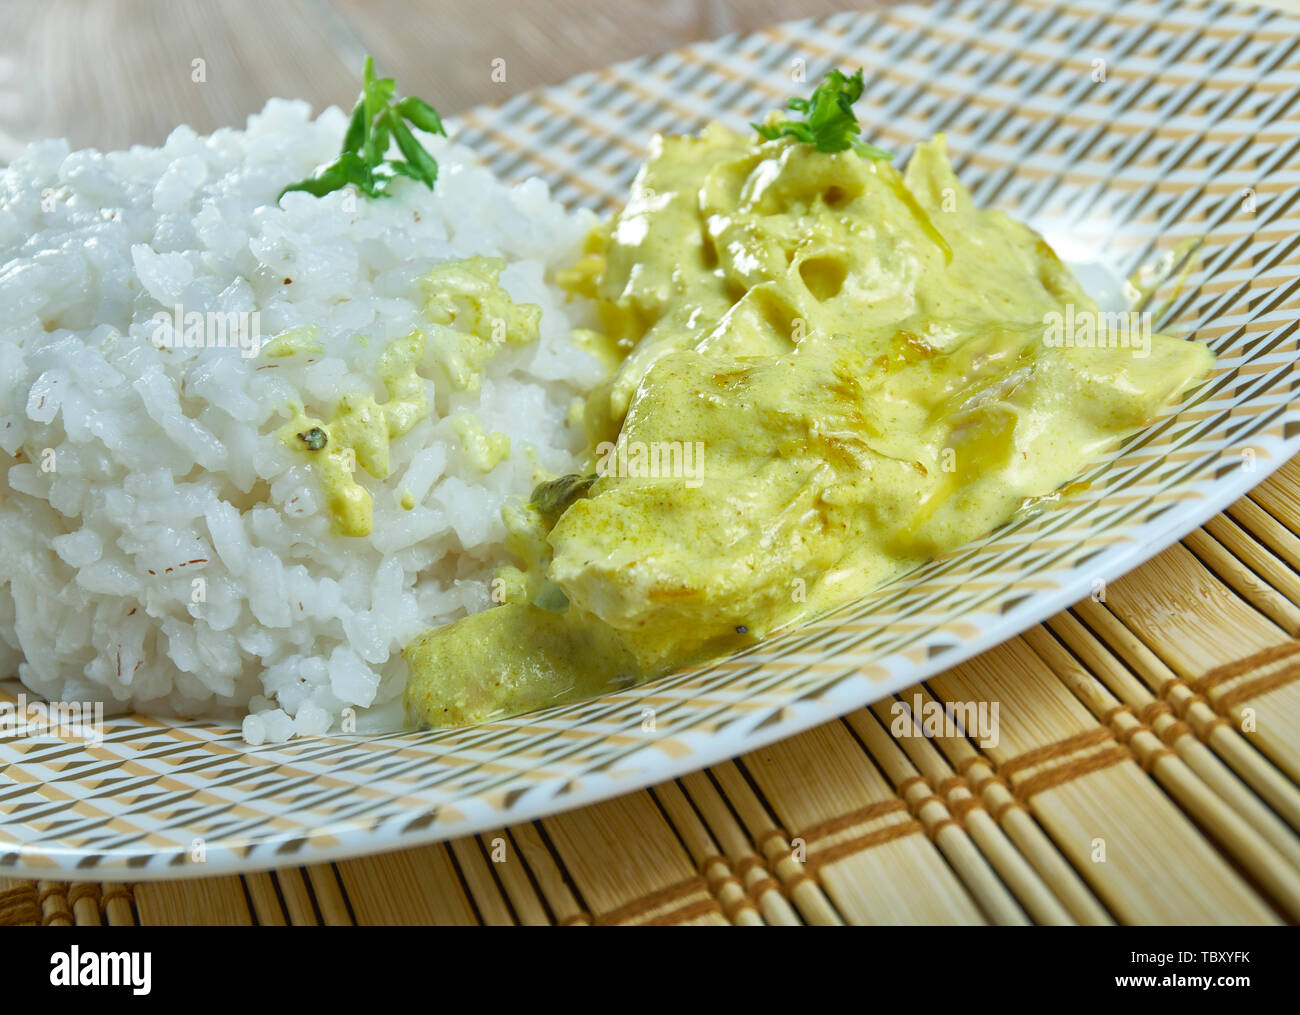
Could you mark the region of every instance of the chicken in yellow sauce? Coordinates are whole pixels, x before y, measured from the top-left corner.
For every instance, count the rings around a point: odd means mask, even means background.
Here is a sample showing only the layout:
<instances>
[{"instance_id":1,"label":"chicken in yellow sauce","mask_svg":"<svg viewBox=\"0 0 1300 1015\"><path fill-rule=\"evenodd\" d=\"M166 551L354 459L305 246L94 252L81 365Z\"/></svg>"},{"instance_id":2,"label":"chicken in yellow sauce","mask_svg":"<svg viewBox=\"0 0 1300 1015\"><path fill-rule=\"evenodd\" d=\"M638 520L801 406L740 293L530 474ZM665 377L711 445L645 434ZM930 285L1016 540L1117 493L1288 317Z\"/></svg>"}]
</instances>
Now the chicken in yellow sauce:
<instances>
[{"instance_id":1,"label":"chicken in yellow sauce","mask_svg":"<svg viewBox=\"0 0 1300 1015\"><path fill-rule=\"evenodd\" d=\"M1157 333L1138 343L1051 341L1051 322L1097 315L1098 308L1039 234L1000 211L977 208L949 165L942 135L918 147L901 175L887 160L849 148L829 152L790 136L742 136L714 124L697 136L658 137L622 211L598 231L565 282L599 305L604 331L590 340L609 357L610 375L587 399L582 417L591 443L588 469L539 487L532 504L507 513L520 566L503 569L504 604L419 636L408 647L407 714L424 726L460 725L591 695L737 650L780 629L854 598L1005 522L1028 502L1059 489L1115 442L1150 423L1209 370L1213 356L1204 346Z\"/></svg>"}]
</instances>

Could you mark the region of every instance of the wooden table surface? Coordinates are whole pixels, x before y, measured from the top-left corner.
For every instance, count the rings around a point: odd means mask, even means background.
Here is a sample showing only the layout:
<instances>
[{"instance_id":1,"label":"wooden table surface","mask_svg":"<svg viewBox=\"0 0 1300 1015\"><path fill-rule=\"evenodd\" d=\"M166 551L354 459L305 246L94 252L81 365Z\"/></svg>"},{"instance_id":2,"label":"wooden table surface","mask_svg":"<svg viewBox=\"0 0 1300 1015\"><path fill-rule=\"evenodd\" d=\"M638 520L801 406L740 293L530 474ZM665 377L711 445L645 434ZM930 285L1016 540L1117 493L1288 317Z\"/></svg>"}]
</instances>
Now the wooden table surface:
<instances>
[{"instance_id":1,"label":"wooden table surface","mask_svg":"<svg viewBox=\"0 0 1300 1015\"><path fill-rule=\"evenodd\" d=\"M25 141L65 135L75 147L123 148L135 143L158 145L177 124L187 123L202 134L221 126L239 126L271 96L302 97L318 109L332 103L349 109L356 96L363 57L371 52L381 74L396 76L402 91L429 99L445 114L503 100L515 93L614 62L780 21L876 5L835 0L526 0L273 0L204 0L179 3L142 0L44 0L39 4L7 0L0 5L0 160L7 161Z\"/></svg>"}]
</instances>

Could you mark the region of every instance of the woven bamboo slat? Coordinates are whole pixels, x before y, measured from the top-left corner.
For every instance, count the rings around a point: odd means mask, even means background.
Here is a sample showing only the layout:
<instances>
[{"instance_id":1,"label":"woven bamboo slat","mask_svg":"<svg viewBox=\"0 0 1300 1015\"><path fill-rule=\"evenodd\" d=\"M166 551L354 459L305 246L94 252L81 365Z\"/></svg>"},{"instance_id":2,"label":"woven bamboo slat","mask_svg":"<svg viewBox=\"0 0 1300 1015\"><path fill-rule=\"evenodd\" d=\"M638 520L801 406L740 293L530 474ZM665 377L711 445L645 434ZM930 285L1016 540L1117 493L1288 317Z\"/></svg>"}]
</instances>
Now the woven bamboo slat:
<instances>
[{"instance_id":1,"label":"woven bamboo slat","mask_svg":"<svg viewBox=\"0 0 1300 1015\"><path fill-rule=\"evenodd\" d=\"M244 885L254 920L258 925L275 926L289 925L289 917L285 907L281 905L277 892L276 882L272 874L265 872L248 875L244 879Z\"/></svg>"},{"instance_id":2,"label":"woven bamboo slat","mask_svg":"<svg viewBox=\"0 0 1300 1015\"><path fill-rule=\"evenodd\" d=\"M792 854L800 859L803 876L816 875L839 912L850 922L893 922L910 918L930 923L970 923L984 920L979 908L909 810L842 725L828 724L800 737L775 744L742 759L746 771L782 823Z\"/></svg>"},{"instance_id":3,"label":"woven bamboo slat","mask_svg":"<svg viewBox=\"0 0 1300 1015\"><path fill-rule=\"evenodd\" d=\"M1300 871L1211 789L1167 743L1078 664L1044 627L1027 634L1024 640L1071 688L1098 719L1110 726L1118 741L1126 745L1146 772L1151 773L1170 796L1257 880L1264 884L1292 918L1300 918ZM1166 728L1167 738L1186 736L1175 723ZM1296 855L1294 851L1284 839L1283 851Z\"/></svg>"},{"instance_id":4,"label":"woven bamboo slat","mask_svg":"<svg viewBox=\"0 0 1300 1015\"><path fill-rule=\"evenodd\" d=\"M715 783L707 773L692 773L681 780L681 787L692 806L722 847L724 856L741 882L748 897L754 900L765 923L777 925L792 925L802 923L799 916L783 888L743 828Z\"/></svg>"},{"instance_id":5,"label":"woven bamboo slat","mask_svg":"<svg viewBox=\"0 0 1300 1015\"><path fill-rule=\"evenodd\" d=\"M524 925L539 926L549 925L551 919L545 902L536 887L526 861L515 863L498 862L498 858L508 858L510 838L506 830L498 829L475 838L479 848L489 854L494 864L493 873L497 879L514 922Z\"/></svg>"},{"instance_id":6,"label":"woven bamboo slat","mask_svg":"<svg viewBox=\"0 0 1300 1015\"><path fill-rule=\"evenodd\" d=\"M455 863L467 889L468 897L474 906L481 923L492 926L507 926L515 922L508 902L493 871L491 863L485 856L476 838L466 838L454 841L450 845Z\"/></svg>"},{"instance_id":7,"label":"woven bamboo slat","mask_svg":"<svg viewBox=\"0 0 1300 1015\"><path fill-rule=\"evenodd\" d=\"M357 923L408 923L417 921L421 913L431 913L435 922L449 924L470 924L478 922L472 904L453 864L446 845L435 845L416 850L352 860L337 864L339 878ZM389 900L383 886L399 882L406 887L400 900Z\"/></svg>"},{"instance_id":8,"label":"woven bamboo slat","mask_svg":"<svg viewBox=\"0 0 1300 1015\"><path fill-rule=\"evenodd\" d=\"M1194 695L1204 698L1216 713L1231 720L1262 752L1270 757L1293 781L1300 779L1300 745L1293 735L1300 718L1300 687L1293 683L1300 643L1220 582L1181 544L1157 556L1140 570L1109 586L1106 604L1118 619L1161 657Z\"/></svg>"},{"instance_id":9,"label":"woven bamboo slat","mask_svg":"<svg viewBox=\"0 0 1300 1015\"><path fill-rule=\"evenodd\" d=\"M1150 725L1162 742L1173 748L1204 782L1284 855L1292 866L1300 870L1300 840L1282 819L1265 805L1235 773L1203 742L1196 737L1190 725L1175 717L1171 706L1157 699L1128 674L1100 642L1071 614L1065 613L1049 622L1050 629L1070 651L1122 701L1124 707ZM1025 636L1048 658L1046 639L1036 634Z\"/></svg>"},{"instance_id":10,"label":"woven bamboo slat","mask_svg":"<svg viewBox=\"0 0 1300 1015\"><path fill-rule=\"evenodd\" d=\"M989 809L967 780L957 775L939 752L924 738L909 738L899 741L908 760L917 766L912 779L919 778L946 800L953 815L964 823L973 840L1032 919L1043 924L1067 924L1073 921L1066 905L1052 890L1029 858L1033 851L1020 852L1013 838L994 818ZM854 713L845 720L867 743L866 732L871 729L863 713ZM874 705L872 710L882 723L888 723L891 700ZM1096 914L1106 923L1105 913L1088 913L1090 898L1085 889L1081 918ZM878 732L868 746L871 751L884 750L880 736ZM1057 871L1063 881L1067 867ZM895 789L907 784L905 778ZM900 697L910 698L913 691Z\"/></svg>"},{"instance_id":11,"label":"woven bamboo slat","mask_svg":"<svg viewBox=\"0 0 1300 1015\"><path fill-rule=\"evenodd\" d=\"M242 878L229 876L217 878L139 884L134 891L134 900L142 922L147 925L181 924L189 921L194 913L203 912L208 923L223 926L252 925L254 921Z\"/></svg>"},{"instance_id":12,"label":"woven bamboo slat","mask_svg":"<svg viewBox=\"0 0 1300 1015\"><path fill-rule=\"evenodd\" d=\"M596 924L644 923L727 923L721 906L648 791L615 799L568 815L566 820L545 819L542 823L557 855L564 863ZM622 884L631 878L638 878L649 889L634 904L620 905ZM631 828L643 830L643 834L629 836Z\"/></svg>"},{"instance_id":13,"label":"woven bamboo slat","mask_svg":"<svg viewBox=\"0 0 1300 1015\"><path fill-rule=\"evenodd\" d=\"M1245 920L1265 922L1273 917L1268 908L1152 781L1146 778L1132 751L1089 714L1023 639L1015 639L928 682L938 698L963 701L993 700L1001 703L1000 741L984 751L995 765L997 777L1004 780L1108 907L1126 922L1213 922L1228 911ZM1177 856L1171 856L1170 839L1176 841Z\"/></svg>"},{"instance_id":14,"label":"woven bamboo slat","mask_svg":"<svg viewBox=\"0 0 1300 1015\"><path fill-rule=\"evenodd\" d=\"M712 768L711 773L727 805L734 810L770 873L774 876L780 890L788 896L804 921L814 925L837 925L843 922L818 880L807 875L803 865L797 859L786 834L773 820L762 799L734 762L728 762Z\"/></svg>"},{"instance_id":15,"label":"woven bamboo slat","mask_svg":"<svg viewBox=\"0 0 1300 1015\"><path fill-rule=\"evenodd\" d=\"M917 772L881 725L872 721L869 713L862 711L849 717L849 726L888 777L896 793L906 801L913 816L921 822L927 835L933 840L990 920L1000 924L1024 924L1030 921L1010 889L1003 884L987 858L983 856L967 830L953 814L944 798L937 794L928 780Z\"/></svg>"},{"instance_id":16,"label":"woven bamboo slat","mask_svg":"<svg viewBox=\"0 0 1300 1015\"><path fill-rule=\"evenodd\" d=\"M1131 632L1101 606L1088 599L1073 607L1079 616L1103 638L1150 690L1171 706L1175 715L1189 723L1198 737L1202 739L1258 793L1295 828L1300 828L1300 788L1268 762L1227 719L1217 715L1206 700L1197 697L1187 685L1176 679L1172 671Z\"/></svg>"},{"instance_id":17,"label":"woven bamboo slat","mask_svg":"<svg viewBox=\"0 0 1300 1015\"><path fill-rule=\"evenodd\" d=\"M315 906L306 873L298 869L288 869L275 872L271 875L279 894L283 910L288 923L297 926L320 925L322 921Z\"/></svg>"},{"instance_id":18,"label":"woven bamboo slat","mask_svg":"<svg viewBox=\"0 0 1300 1015\"><path fill-rule=\"evenodd\" d=\"M570 887L568 878L547 845L539 826L533 824L514 827L509 834L509 841L526 864L552 916L553 922L562 925L583 925L591 923L591 918L579 905Z\"/></svg>"},{"instance_id":19,"label":"woven bamboo slat","mask_svg":"<svg viewBox=\"0 0 1300 1015\"><path fill-rule=\"evenodd\" d=\"M706 879L709 889L721 902L724 914L731 923L743 925L757 925L763 922L762 917L729 863L719 852L709 832L680 787L673 782L656 787L654 796L666 817Z\"/></svg>"}]
</instances>

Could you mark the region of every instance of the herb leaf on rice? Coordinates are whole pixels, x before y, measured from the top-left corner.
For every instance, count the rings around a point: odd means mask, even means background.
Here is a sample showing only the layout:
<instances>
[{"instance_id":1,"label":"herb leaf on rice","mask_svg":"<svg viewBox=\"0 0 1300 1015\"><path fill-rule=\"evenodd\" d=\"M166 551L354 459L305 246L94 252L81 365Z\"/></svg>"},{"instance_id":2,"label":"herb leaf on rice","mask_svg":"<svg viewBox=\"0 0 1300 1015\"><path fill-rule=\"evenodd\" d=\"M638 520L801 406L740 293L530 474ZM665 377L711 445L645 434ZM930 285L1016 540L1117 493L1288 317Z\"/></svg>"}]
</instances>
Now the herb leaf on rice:
<instances>
[{"instance_id":1,"label":"herb leaf on rice","mask_svg":"<svg viewBox=\"0 0 1300 1015\"><path fill-rule=\"evenodd\" d=\"M409 96L394 102L395 79L375 77L373 58L369 54L364 62L362 91L352 112L339 156L334 162L322 167L311 177L286 186L276 199L291 191L303 191L320 197L351 184L370 198L388 196L390 183L400 176L421 182L433 189L438 173L437 162L418 141L407 123L427 133L446 136L441 117L433 107L417 97ZM391 142L395 143L403 158L386 158Z\"/></svg>"}]
</instances>

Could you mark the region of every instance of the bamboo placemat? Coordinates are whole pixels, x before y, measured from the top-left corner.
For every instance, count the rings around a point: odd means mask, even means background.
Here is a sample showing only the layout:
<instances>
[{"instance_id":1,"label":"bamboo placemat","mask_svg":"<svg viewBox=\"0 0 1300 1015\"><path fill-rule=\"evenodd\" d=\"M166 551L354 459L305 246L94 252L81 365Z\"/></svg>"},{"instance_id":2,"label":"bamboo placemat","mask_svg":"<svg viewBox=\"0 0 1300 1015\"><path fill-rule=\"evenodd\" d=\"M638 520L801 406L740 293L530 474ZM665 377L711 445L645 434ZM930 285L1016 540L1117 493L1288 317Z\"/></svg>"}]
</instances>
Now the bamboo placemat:
<instances>
[{"instance_id":1,"label":"bamboo placemat","mask_svg":"<svg viewBox=\"0 0 1300 1015\"><path fill-rule=\"evenodd\" d=\"M1270 923L1300 920L1300 457L1231 508L1144 566L1033 630L894 698L717 767L594 806L452 842L348 861L251 875L130 885L0 880L0 925L445 923L449 924ZM998 743L987 747L965 737L893 736L895 700L911 703L920 700L998 703Z\"/></svg>"}]
</instances>

